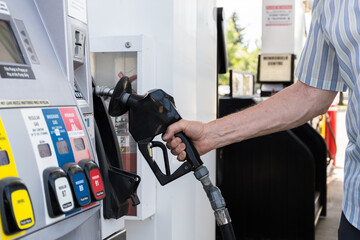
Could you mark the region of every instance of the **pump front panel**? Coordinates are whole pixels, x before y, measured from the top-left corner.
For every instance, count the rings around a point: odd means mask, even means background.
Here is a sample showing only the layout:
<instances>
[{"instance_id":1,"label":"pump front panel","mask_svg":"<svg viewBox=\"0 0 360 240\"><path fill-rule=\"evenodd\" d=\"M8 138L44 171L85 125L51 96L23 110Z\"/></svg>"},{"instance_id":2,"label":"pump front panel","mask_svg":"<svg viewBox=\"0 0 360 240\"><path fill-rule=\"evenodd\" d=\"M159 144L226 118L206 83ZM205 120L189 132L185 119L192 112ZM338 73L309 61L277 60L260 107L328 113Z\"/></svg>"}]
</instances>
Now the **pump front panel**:
<instances>
[{"instance_id":1,"label":"pump front panel","mask_svg":"<svg viewBox=\"0 0 360 240\"><path fill-rule=\"evenodd\" d=\"M0 239L39 239L60 238L65 239L80 235L82 239L100 239L100 225L99 221L100 207L99 201L105 193L98 181L102 179L97 172L89 172L80 161L92 162L95 157L90 139L75 97L64 70L56 54L36 5L33 0L0 0L0 235Z\"/></svg>"}]
</instances>

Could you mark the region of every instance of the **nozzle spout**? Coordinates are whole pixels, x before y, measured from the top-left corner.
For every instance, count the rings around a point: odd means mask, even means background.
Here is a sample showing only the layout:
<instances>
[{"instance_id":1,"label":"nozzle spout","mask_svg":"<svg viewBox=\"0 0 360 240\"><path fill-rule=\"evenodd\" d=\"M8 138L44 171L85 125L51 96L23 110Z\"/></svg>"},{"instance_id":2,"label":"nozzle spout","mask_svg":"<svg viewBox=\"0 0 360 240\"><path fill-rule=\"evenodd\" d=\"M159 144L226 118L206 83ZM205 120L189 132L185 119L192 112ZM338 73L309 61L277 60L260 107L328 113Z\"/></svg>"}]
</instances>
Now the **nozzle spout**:
<instances>
[{"instance_id":1,"label":"nozzle spout","mask_svg":"<svg viewBox=\"0 0 360 240\"><path fill-rule=\"evenodd\" d=\"M95 94L98 96L106 96L111 97L113 95L114 89L115 88L111 88L102 86L95 86Z\"/></svg>"}]
</instances>

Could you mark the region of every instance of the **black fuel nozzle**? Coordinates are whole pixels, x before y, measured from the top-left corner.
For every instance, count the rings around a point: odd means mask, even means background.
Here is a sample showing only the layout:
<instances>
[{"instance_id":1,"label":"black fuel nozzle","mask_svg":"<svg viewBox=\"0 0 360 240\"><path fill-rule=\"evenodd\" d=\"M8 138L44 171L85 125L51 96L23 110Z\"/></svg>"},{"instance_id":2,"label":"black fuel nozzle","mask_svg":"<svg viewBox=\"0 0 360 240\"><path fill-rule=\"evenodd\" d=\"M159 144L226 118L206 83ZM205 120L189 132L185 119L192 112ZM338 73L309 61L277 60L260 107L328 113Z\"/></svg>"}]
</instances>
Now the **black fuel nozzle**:
<instances>
[{"instance_id":1,"label":"black fuel nozzle","mask_svg":"<svg viewBox=\"0 0 360 240\"><path fill-rule=\"evenodd\" d=\"M129 111L129 130L132 136L138 144L140 150L160 183L164 185L197 168L203 164L191 142L182 132L175 135L180 137L186 146L187 157L185 162L177 169L171 173L169 161L166 147L162 142L152 141L155 137L166 132L168 126L182 119L176 109L173 97L160 89L150 91L143 95L134 94L128 77L122 77L117 84L114 89L99 87L95 88L95 94L105 96L111 96L108 113L112 116L119 116ZM160 148L163 153L165 172L161 171L154 158L152 149L156 147Z\"/></svg>"},{"instance_id":2,"label":"black fuel nozzle","mask_svg":"<svg viewBox=\"0 0 360 240\"><path fill-rule=\"evenodd\" d=\"M128 77L122 77L119 81L114 89L103 91L107 94L112 93L109 108L109 114L112 116L119 116L129 111L129 131L138 144L139 149L151 168L161 185L164 185L178 178L191 171L193 171L196 177L202 184L212 206L219 227L222 233L224 240L236 240L231 225L231 220L226 207L225 201L221 195L220 190L211 183L208 172L195 148L189 138L182 132L174 135L180 138L186 146L186 161L177 169L173 172L170 171L170 166L166 147L162 142L152 141L157 135L165 133L168 127L182 118L176 109L173 97L160 89L150 91L144 95L138 95L132 93L131 83ZM164 161L165 173L161 171L154 158L152 149L157 147L162 150Z\"/></svg>"}]
</instances>

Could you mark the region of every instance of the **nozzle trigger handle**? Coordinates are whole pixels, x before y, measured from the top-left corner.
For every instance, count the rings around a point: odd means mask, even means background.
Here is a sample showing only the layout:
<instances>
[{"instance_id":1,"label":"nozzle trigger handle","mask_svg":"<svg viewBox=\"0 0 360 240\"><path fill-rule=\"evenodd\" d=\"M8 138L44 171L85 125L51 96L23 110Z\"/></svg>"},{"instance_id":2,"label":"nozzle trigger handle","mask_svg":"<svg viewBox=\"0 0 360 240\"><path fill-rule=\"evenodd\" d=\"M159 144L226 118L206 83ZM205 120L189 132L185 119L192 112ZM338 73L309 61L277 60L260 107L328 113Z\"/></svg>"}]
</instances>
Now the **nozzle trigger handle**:
<instances>
[{"instance_id":1,"label":"nozzle trigger handle","mask_svg":"<svg viewBox=\"0 0 360 240\"><path fill-rule=\"evenodd\" d=\"M142 140L138 142L139 149L142 154L149 165L151 169L161 185L165 185L174 180L184 175L192 170L192 165L190 162L186 161L173 172L171 173L167 150L166 146L161 142L147 140ZM164 163L165 169L165 173L161 171L160 167L158 165L154 155L153 156L152 148L154 148L157 147L161 149L163 154Z\"/></svg>"},{"instance_id":2,"label":"nozzle trigger handle","mask_svg":"<svg viewBox=\"0 0 360 240\"><path fill-rule=\"evenodd\" d=\"M186 146L185 150L186 154L186 159L192 166L192 168L193 170L199 167L199 166L203 165L203 163L196 149L193 145L189 138L182 132L175 134L175 137L179 137L185 145Z\"/></svg>"}]
</instances>

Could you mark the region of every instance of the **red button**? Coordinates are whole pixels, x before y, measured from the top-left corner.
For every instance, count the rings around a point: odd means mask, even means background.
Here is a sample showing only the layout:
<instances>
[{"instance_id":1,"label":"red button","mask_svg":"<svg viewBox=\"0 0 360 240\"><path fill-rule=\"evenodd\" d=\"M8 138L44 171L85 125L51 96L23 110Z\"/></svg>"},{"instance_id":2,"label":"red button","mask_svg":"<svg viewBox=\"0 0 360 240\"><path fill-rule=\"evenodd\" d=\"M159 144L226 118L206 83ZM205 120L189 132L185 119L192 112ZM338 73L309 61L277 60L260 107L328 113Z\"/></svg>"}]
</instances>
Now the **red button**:
<instances>
[{"instance_id":1,"label":"red button","mask_svg":"<svg viewBox=\"0 0 360 240\"><path fill-rule=\"evenodd\" d=\"M103 184L102 179L100 175L100 173L98 169L94 169L90 171L90 175L91 185L95 196L97 200L99 200L103 198L104 194L105 193Z\"/></svg>"}]
</instances>

